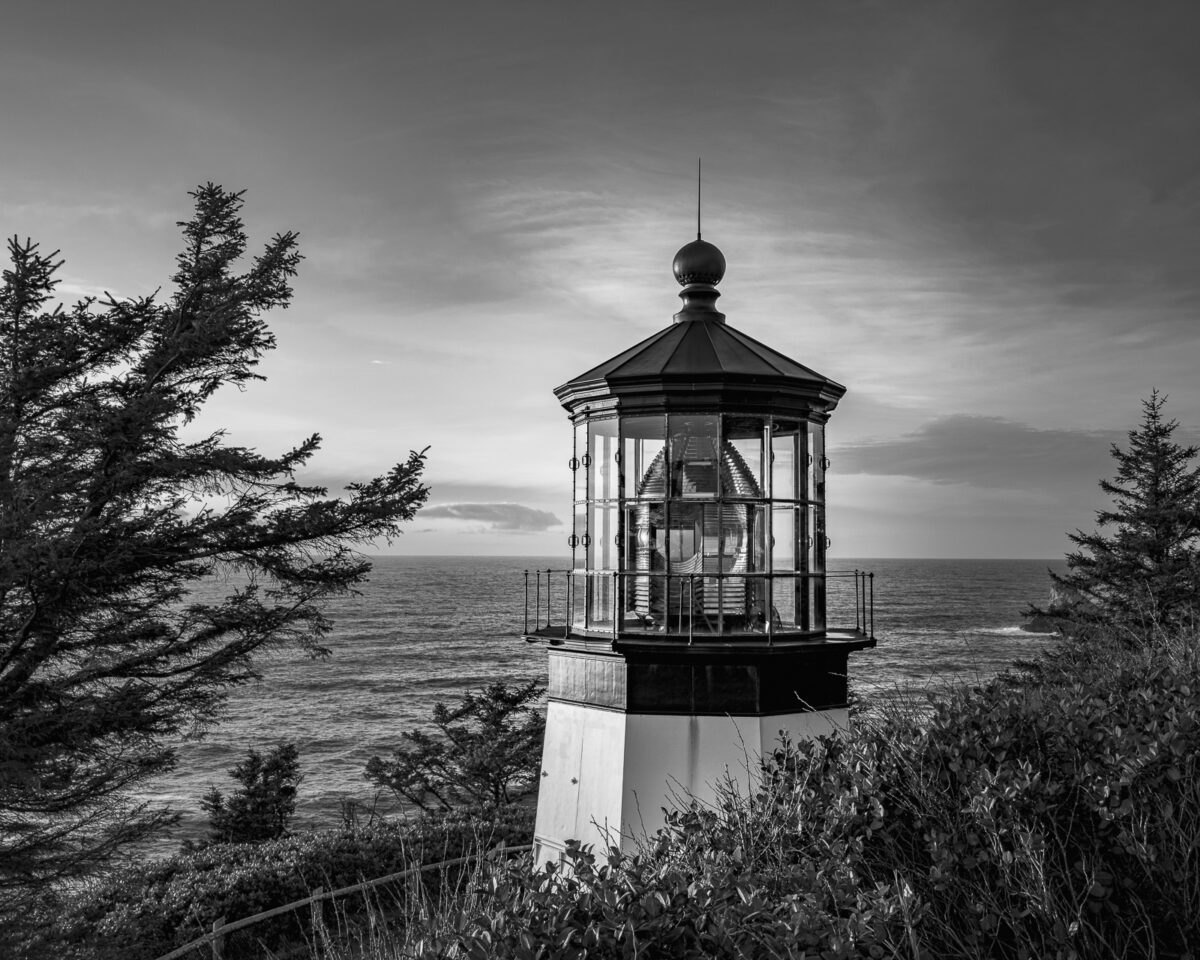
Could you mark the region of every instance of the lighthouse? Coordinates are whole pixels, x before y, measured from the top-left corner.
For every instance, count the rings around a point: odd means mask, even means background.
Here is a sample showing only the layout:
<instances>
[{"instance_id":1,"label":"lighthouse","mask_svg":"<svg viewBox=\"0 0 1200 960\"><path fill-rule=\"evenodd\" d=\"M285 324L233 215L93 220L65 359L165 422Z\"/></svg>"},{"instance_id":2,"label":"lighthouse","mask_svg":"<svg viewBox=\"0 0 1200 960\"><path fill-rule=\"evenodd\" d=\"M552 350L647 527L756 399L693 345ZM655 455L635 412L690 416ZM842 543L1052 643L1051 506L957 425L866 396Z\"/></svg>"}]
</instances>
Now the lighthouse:
<instances>
[{"instance_id":1,"label":"lighthouse","mask_svg":"<svg viewBox=\"0 0 1200 960\"><path fill-rule=\"evenodd\" d=\"M827 571L826 425L846 388L738 330L715 307L727 263L721 251L698 234L672 261L683 307L661 331L554 389L574 428L569 466L574 502L570 569L527 575L525 638L548 646L548 704L535 833L538 862L559 858L568 840L626 849L663 824L663 808L694 798L708 802L727 777L749 788L760 755L771 753L784 735L794 740L827 734L848 726L847 671L849 653L873 646L873 577L861 571Z\"/></svg>"}]
</instances>

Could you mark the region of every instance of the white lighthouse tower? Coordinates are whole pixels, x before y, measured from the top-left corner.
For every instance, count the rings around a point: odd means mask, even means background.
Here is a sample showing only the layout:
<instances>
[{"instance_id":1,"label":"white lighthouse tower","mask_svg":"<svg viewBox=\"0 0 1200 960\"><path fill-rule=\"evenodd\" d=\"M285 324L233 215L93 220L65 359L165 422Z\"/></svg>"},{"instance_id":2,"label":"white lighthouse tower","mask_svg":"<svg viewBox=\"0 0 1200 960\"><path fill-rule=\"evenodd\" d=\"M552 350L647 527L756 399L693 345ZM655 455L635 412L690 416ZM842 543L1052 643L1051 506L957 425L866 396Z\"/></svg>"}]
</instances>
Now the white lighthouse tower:
<instances>
[{"instance_id":1,"label":"white lighthouse tower","mask_svg":"<svg viewBox=\"0 0 1200 960\"><path fill-rule=\"evenodd\" d=\"M549 700L535 834L538 860L557 858L568 840L625 847L663 823L662 808L679 798L709 799L726 775L745 782L759 755L771 752L784 732L793 739L817 736L848 725L846 661L850 652L873 646L872 579L859 570L837 577L827 569L825 426L846 388L734 329L714 307L726 263L721 251L698 236L673 259L683 305L670 326L555 389L574 427L572 570L541 572L527 608L526 639L548 642ZM851 625L831 630L827 621L827 584L836 583Z\"/></svg>"}]
</instances>

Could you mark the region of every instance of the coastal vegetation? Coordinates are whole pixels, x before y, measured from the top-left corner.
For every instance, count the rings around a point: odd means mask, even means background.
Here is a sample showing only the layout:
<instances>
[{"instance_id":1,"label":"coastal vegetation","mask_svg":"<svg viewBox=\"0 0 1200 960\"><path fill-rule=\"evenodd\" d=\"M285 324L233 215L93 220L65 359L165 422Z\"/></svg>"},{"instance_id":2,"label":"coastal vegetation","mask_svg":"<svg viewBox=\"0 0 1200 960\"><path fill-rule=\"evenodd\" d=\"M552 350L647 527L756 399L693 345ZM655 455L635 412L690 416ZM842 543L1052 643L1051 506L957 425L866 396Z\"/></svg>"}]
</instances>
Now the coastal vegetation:
<instances>
[{"instance_id":1,"label":"coastal vegetation","mask_svg":"<svg viewBox=\"0 0 1200 960\"><path fill-rule=\"evenodd\" d=\"M176 765L175 744L214 721L229 689L255 678L255 654L287 645L320 657L330 624L322 609L327 598L352 592L371 566L354 548L395 534L425 500L423 453L413 453L383 476L350 485L338 496L296 478L321 446L315 434L278 456L228 443L223 431L203 432L197 419L214 393L262 379L254 368L276 342L263 317L288 306L300 257L295 233L278 234L246 264L241 195L208 183L193 191L194 213L181 226L183 241L167 296L86 298L69 307L54 304L60 261L29 240L11 239L0 289L0 921L20 916L33 898L104 865L125 847L158 831L172 816L135 799L140 788ZM230 592L219 602L201 603L188 587L213 576L227 577Z\"/></svg>"},{"instance_id":2,"label":"coastal vegetation","mask_svg":"<svg viewBox=\"0 0 1200 960\"><path fill-rule=\"evenodd\" d=\"M1161 631L1195 626L1200 612L1200 466L1195 463L1199 449L1173 439L1179 423L1164 416L1165 397L1154 391L1143 403L1142 423L1128 434L1128 447L1110 446L1118 470L1111 480L1100 480L1100 487L1111 499L1112 507L1097 512L1097 531L1067 534L1078 549L1066 554L1067 574L1050 573L1059 600L1047 610L1034 608L1031 612L1041 622L1077 632L1100 628L1130 643L1139 643Z\"/></svg>"},{"instance_id":3,"label":"coastal vegetation","mask_svg":"<svg viewBox=\"0 0 1200 960\"><path fill-rule=\"evenodd\" d=\"M537 677L511 687L503 681L496 681L477 691L468 691L456 708L437 702L432 713L432 731L418 728L402 732L401 743L387 760L373 755L366 765L365 776L377 785L393 792L399 800L427 813L444 812L465 807L496 810L528 799L535 793L539 779L545 715L534 706L545 693L546 683Z\"/></svg>"},{"instance_id":4,"label":"coastal vegetation","mask_svg":"<svg viewBox=\"0 0 1200 960\"><path fill-rule=\"evenodd\" d=\"M1194 637L1159 637L1132 650L1122 641L1067 642L1057 653L1025 669L933 702L930 712L867 715L850 735L786 745L766 760L761 784L746 796L731 788L718 805L677 811L636 856L597 857L598 851L573 850L567 873L538 871L525 864L491 865L473 900L447 915L441 930L420 931L394 956L497 958L560 957L903 957L908 958L1181 957L1195 954L1200 934L1200 646Z\"/></svg>"},{"instance_id":5,"label":"coastal vegetation","mask_svg":"<svg viewBox=\"0 0 1200 960\"><path fill-rule=\"evenodd\" d=\"M417 864L434 864L501 845L527 844L533 826L531 810L515 808L485 817L468 812L404 821L387 821L306 832L259 843L220 843L160 860L126 865L41 905L34 913L15 919L6 957L69 960L152 960L209 932L217 918L238 919L307 897L316 888L332 889L396 873ZM308 956L313 912L305 910L267 920L227 940L227 957L263 957L267 947L277 956ZM351 899L340 906L351 909L351 918L404 901L409 890L402 882L369 903ZM462 888L463 869L428 874L423 893L431 899ZM194 956L210 956L211 949L206 947Z\"/></svg>"},{"instance_id":6,"label":"coastal vegetation","mask_svg":"<svg viewBox=\"0 0 1200 960\"><path fill-rule=\"evenodd\" d=\"M1186 957L1200 945L1200 640L1193 634L1149 636L1135 646L1118 637L1066 638L1056 650L983 685L963 687L917 708L898 706L862 712L849 735L779 745L752 791L727 783L718 803L675 810L634 855L571 848L566 868L537 869L527 860L481 860L475 870L394 891L386 902L348 902L340 922L343 933L318 948L308 914L272 921L228 956L264 956L261 944L288 944L323 957L361 957L366 936L375 957L564 958L605 957L1042 958ZM528 843L533 825L529 809L512 805L484 818L465 812L302 835L260 844L219 844L195 853L127 869L57 903L30 955L151 957L206 931L214 918L243 916L305 896L314 886L347 883L503 843Z\"/></svg>"},{"instance_id":7,"label":"coastal vegetation","mask_svg":"<svg viewBox=\"0 0 1200 960\"><path fill-rule=\"evenodd\" d=\"M265 754L251 748L244 759L228 772L238 786L226 795L214 786L201 798L200 807L208 814L210 826L210 843L257 843L285 836L295 811L297 791L300 780L298 747L292 743L284 743Z\"/></svg>"}]
</instances>

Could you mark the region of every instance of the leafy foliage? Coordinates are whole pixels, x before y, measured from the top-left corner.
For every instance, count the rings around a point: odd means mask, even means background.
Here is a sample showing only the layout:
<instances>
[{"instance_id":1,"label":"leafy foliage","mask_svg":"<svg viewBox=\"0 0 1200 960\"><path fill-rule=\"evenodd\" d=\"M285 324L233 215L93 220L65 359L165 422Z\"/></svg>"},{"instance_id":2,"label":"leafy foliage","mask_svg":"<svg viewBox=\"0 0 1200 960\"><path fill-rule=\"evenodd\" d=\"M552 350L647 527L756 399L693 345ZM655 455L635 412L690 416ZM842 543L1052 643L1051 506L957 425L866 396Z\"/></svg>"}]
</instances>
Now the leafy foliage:
<instances>
[{"instance_id":1,"label":"leafy foliage","mask_svg":"<svg viewBox=\"0 0 1200 960\"><path fill-rule=\"evenodd\" d=\"M402 871L416 864L439 863L498 845L514 846L530 842L533 826L530 812L514 809L499 818L482 819L464 813L441 819L424 818L407 823L380 822L362 830L306 833L258 844L215 844L185 855L127 868L62 901L51 910L34 914L23 944L12 946L12 956L36 958L53 955L61 960L149 960L205 934L220 916L232 921L307 897L318 885L331 890ZM311 912L304 910L265 921L231 937L226 945L229 956L238 956L239 945L249 948L246 955L261 956L263 943L273 946L304 940ZM427 873L426 894L436 895L442 881L454 885L454 877Z\"/></svg>"},{"instance_id":2,"label":"leafy foliage","mask_svg":"<svg viewBox=\"0 0 1200 960\"><path fill-rule=\"evenodd\" d=\"M432 719L437 736L417 728L401 733L402 743L388 760L373 755L366 766L366 777L424 811L447 811L463 806L501 808L534 793L539 780L541 754L545 717L532 706L544 690L544 681L534 679L510 688L504 681L495 681L481 690L468 692L456 708L436 703Z\"/></svg>"},{"instance_id":3,"label":"leafy foliage","mask_svg":"<svg viewBox=\"0 0 1200 960\"><path fill-rule=\"evenodd\" d=\"M676 811L644 850L634 857L611 851L607 862L574 845L565 872L497 864L457 928L423 940L421 957L520 958L648 957L659 958L745 957L1064 958L1195 955L1200 938L1200 644L1193 638L1133 651L1116 642L1073 646L1029 675L1004 679L933 704L930 712L871 721L848 736L786 745L767 760L761 785L750 797L730 793L718 807Z\"/></svg>"},{"instance_id":4,"label":"leafy foliage","mask_svg":"<svg viewBox=\"0 0 1200 960\"><path fill-rule=\"evenodd\" d=\"M297 789L300 779L298 749L294 743L284 743L264 756L252 748L245 759L230 770L230 776L241 786L227 797L214 786L201 800L201 808L209 814L211 841L223 843L256 843L285 836L295 809Z\"/></svg>"},{"instance_id":5,"label":"leafy foliage","mask_svg":"<svg viewBox=\"0 0 1200 960\"><path fill-rule=\"evenodd\" d=\"M1113 508L1097 512L1098 526L1111 529L1111 534L1077 532L1069 537L1079 549L1067 555L1068 574L1050 574L1055 583L1078 602L1053 613L1083 626L1123 626L1130 641L1160 627L1172 629L1195 624L1200 608L1200 465L1193 465L1199 449L1178 444L1173 438L1178 422L1163 418L1165 399L1155 391L1143 403L1143 418L1139 428L1130 432L1127 450L1113 444L1111 452L1118 465L1115 479L1100 482L1101 489L1112 498Z\"/></svg>"},{"instance_id":6,"label":"leafy foliage","mask_svg":"<svg viewBox=\"0 0 1200 960\"><path fill-rule=\"evenodd\" d=\"M140 785L174 767L171 743L212 721L228 689L254 677L253 655L265 647L292 643L318 656L329 624L321 612L324 599L353 589L370 567L351 547L394 534L428 496L420 481L424 455L414 453L384 476L349 486L341 498L294 478L320 447L316 434L278 457L227 444L221 432L196 436L194 420L216 390L262 378L253 369L275 342L262 315L288 305L299 258L295 233L279 234L238 273L247 242L240 215L242 196L210 184L194 190L195 214L182 223L183 243L169 297L86 299L69 308L51 306L59 262L29 241L11 240L0 292L0 909L45 883L83 872L164 823L166 814L128 800ZM199 603L188 594L190 584L218 573L230 576L230 595L219 603Z\"/></svg>"}]
</instances>

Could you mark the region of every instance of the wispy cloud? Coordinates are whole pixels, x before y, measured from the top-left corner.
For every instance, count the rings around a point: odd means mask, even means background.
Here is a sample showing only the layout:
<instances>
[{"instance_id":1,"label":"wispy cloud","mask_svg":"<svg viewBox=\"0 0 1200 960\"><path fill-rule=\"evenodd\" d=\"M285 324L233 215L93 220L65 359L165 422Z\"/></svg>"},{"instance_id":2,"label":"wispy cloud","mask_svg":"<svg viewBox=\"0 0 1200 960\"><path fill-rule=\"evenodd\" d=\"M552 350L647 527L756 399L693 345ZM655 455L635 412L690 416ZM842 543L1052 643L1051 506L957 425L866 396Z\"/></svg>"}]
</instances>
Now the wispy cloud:
<instances>
[{"instance_id":1,"label":"wispy cloud","mask_svg":"<svg viewBox=\"0 0 1200 960\"><path fill-rule=\"evenodd\" d=\"M552 481L541 484L522 484L453 480L433 478L429 481L434 499L447 503L494 503L511 504L543 501L570 493L569 478L566 484L556 483L559 477L555 476ZM564 450L570 443L569 435L564 443Z\"/></svg>"},{"instance_id":2,"label":"wispy cloud","mask_svg":"<svg viewBox=\"0 0 1200 960\"><path fill-rule=\"evenodd\" d=\"M513 503L463 503L438 505L424 509L421 513L423 519L437 518L483 522L492 530L507 532L541 532L561 524L560 520L552 513Z\"/></svg>"},{"instance_id":3,"label":"wispy cloud","mask_svg":"<svg viewBox=\"0 0 1200 960\"><path fill-rule=\"evenodd\" d=\"M1099 477L1112 473L1109 454L1110 443L1123 441L1126 435L1116 431L1041 429L997 417L955 415L937 419L904 436L851 443L837 448L835 466L837 473L905 476L942 484L965 484L988 488L1024 488L1051 485L1075 484L1088 490Z\"/></svg>"}]
</instances>

